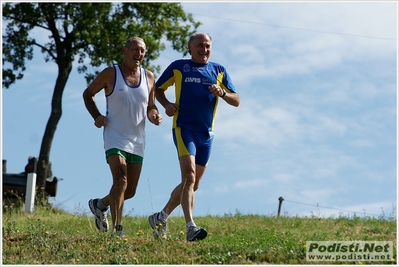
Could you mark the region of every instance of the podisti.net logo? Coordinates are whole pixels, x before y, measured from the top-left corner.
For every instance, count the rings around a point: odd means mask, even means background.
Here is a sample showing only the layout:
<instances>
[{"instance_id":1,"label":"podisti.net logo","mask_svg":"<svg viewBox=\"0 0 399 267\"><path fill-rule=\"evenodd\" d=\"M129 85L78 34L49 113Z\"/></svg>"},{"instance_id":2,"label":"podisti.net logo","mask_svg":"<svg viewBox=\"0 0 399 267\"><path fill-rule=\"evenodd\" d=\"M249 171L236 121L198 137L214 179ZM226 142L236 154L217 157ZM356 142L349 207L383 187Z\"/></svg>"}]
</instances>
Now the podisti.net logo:
<instances>
[{"instance_id":1,"label":"podisti.net logo","mask_svg":"<svg viewBox=\"0 0 399 267\"><path fill-rule=\"evenodd\" d=\"M306 241L306 260L309 261L392 261L393 253L393 241Z\"/></svg>"}]
</instances>

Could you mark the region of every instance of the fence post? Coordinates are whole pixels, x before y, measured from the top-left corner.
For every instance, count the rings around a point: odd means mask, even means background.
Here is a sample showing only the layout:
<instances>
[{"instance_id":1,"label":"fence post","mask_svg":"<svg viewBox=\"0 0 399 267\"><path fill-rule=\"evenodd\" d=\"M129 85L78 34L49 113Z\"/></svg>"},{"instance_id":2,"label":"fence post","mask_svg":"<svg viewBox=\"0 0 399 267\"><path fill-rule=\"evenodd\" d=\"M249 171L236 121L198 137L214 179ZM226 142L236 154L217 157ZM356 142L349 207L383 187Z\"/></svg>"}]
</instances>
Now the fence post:
<instances>
[{"instance_id":1,"label":"fence post","mask_svg":"<svg viewBox=\"0 0 399 267\"><path fill-rule=\"evenodd\" d=\"M283 197L279 197L278 201L279 200L278 212L278 216L277 214L278 218L280 215L282 203L284 199Z\"/></svg>"},{"instance_id":2,"label":"fence post","mask_svg":"<svg viewBox=\"0 0 399 267\"><path fill-rule=\"evenodd\" d=\"M25 204L25 213L32 213L34 208L35 194L36 182L37 162L37 158L33 157L31 158L30 158L28 163L30 168L28 168L27 177L26 191Z\"/></svg>"}]
</instances>

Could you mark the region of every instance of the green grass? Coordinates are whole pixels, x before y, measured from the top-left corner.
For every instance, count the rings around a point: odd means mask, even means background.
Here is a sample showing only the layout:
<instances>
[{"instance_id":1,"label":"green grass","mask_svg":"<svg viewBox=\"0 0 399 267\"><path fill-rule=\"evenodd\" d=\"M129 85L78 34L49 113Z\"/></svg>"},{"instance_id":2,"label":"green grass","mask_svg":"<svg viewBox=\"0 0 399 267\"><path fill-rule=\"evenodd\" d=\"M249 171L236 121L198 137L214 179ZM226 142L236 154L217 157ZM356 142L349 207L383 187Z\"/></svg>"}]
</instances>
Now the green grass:
<instances>
[{"instance_id":1,"label":"green grass","mask_svg":"<svg viewBox=\"0 0 399 267\"><path fill-rule=\"evenodd\" d=\"M112 237L110 233L101 233L96 229L93 217L82 214L71 214L55 209L36 208L35 213L26 215L21 209L3 207L2 228L2 264L76 264L80 265L89 264L93 265L104 264L240 264L320 264L320 262L306 262L306 241L353 241L394 241L394 253L392 261L376 263L396 264L396 218L389 219L349 217L329 218L286 216L277 217L273 216L243 215L238 212L218 217L211 216L195 217L196 223L208 230L208 238L197 242L185 242L184 219L180 217L169 217L169 232L167 240L154 240L152 232L146 217L135 217L127 216L123 218L123 224L128 238L122 240L117 237ZM373 262L336 262L340 264L368 264ZM324 264L334 264L334 262L324 262Z\"/></svg>"}]
</instances>

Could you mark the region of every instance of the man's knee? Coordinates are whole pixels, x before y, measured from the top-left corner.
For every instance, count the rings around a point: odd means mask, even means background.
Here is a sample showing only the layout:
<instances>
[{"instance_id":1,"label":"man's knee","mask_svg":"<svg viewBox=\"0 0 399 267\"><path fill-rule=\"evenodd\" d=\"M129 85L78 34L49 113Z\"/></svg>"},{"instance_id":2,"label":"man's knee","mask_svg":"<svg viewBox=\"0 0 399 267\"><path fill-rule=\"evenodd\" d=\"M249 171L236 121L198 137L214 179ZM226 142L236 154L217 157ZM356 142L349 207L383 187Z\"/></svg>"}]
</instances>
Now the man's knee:
<instances>
[{"instance_id":1,"label":"man's knee","mask_svg":"<svg viewBox=\"0 0 399 267\"><path fill-rule=\"evenodd\" d=\"M134 197L136 193L136 188L127 188L124 195L124 199L126 200Z\"/></svg>"},{"instance_id":2,"label":"man's knee","mask_svg":"<svg viewBox=\"0 0 399 267\"><path fill-rule=\"evenodd\" d=\"M117 190L118 192L122 192L126 190L127 186L127 179L125 175L118 175L113 178L113 188Z\"/></svg>"},{"instance_id":3,"label":"man's knee","mask_svg":"<svg viewBox=\"0 0 399 267\"><path fill-rule=\"evenodd\" d=\"M187 186L193 186L194 188L195 184L195 173L193 172L187 172L184 176L184 185Z\"/></svg>"}]
</instances>

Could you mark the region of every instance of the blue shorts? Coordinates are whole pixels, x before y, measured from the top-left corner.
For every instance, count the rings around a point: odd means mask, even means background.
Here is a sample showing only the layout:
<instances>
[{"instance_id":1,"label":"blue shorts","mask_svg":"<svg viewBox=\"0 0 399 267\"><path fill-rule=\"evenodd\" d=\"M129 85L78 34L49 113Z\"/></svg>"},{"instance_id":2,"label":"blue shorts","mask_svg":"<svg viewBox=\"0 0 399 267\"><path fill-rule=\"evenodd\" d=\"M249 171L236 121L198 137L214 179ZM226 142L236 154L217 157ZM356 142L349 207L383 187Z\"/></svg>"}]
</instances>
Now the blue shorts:
<instances>
[{"instance_id":1,"label":"blue shorts","mask_svg":"<svg viewBox=\"0 0 399 267\"><path fill-rule=\"evenodd\" d=\"M177 127L172 130L173 138L178 154L179 158L182 156L193 155L195 158L195 163L202 166L206 166L210 157L212 145L214 137L213 132L210 133L206 132L198 132Z\"/></svg>"}]
</instances>

